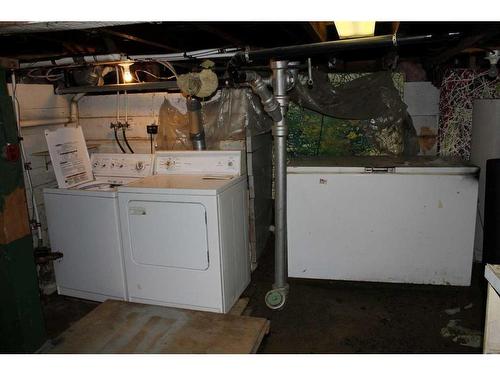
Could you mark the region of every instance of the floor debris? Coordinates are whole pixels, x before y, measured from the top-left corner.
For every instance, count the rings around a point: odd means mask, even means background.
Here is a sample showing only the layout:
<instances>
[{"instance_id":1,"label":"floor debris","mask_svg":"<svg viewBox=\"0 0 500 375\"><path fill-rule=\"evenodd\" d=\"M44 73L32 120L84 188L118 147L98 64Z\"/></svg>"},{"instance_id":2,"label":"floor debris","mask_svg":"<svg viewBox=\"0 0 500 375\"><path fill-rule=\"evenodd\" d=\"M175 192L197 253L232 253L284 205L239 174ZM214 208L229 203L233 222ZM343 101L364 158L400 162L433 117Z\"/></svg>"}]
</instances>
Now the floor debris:
<instances>
[{"instance_id":1,"label":"floor debris","mask_svg":"<svg viewBox=\"0 0 500 375\"><path fill-rule=\"evenodd\" d=\"M441 335L446 338L451 338L452 341L461 345L470 347L475 348L480 348L482 341L482 335L480 331L478 331L463 327L459 325L460 319L453 319L448 322L447 326L441 329Z\"/></svg>"},{"instance_id":2,"label":"floor debris","mask_svg":"<svg viewBox=\"0 0 500 375\"><path fill-rule=\"evenodd\" d=\"M459 307L455 307L457 308L453 308L447 309L446 308L445 313L449 315L454 315L460 312L461 310L461 308Z\"/></svg>"},{"instance_id":3,"label":"floor debris","mask_svg":"<svg viewBox=\"0 0 500 375\"><path fill-rule=\"evenodd\" d=\"M472 308L473 307L473 303L471 303L469 304L465 306L464 305L464 310L467 310Z\"/></svg>"}]
</instances>

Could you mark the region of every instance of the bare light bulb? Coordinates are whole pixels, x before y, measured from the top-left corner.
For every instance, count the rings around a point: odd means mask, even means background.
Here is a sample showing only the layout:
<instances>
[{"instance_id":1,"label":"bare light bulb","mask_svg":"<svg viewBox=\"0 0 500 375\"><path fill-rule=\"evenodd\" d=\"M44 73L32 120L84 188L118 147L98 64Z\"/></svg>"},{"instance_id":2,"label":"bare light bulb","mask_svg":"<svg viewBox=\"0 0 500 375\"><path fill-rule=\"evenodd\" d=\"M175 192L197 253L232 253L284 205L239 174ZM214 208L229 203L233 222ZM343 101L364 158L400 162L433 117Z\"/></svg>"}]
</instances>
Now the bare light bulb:
<instances>
[{"instance_id":1,"label":"bare light bulb","mask_svg":"<svg viewBox=\"0 0 500 375\"><path fill-rule=\"evenodd\" d=\"M123 76L123 81L128 83L133 81L133 77L130 70L130 66L134 63L130 62L126 62L128 63L123 63L119 65L122 67L123 71L122 78Z\"/></svg>"}]
</instances>

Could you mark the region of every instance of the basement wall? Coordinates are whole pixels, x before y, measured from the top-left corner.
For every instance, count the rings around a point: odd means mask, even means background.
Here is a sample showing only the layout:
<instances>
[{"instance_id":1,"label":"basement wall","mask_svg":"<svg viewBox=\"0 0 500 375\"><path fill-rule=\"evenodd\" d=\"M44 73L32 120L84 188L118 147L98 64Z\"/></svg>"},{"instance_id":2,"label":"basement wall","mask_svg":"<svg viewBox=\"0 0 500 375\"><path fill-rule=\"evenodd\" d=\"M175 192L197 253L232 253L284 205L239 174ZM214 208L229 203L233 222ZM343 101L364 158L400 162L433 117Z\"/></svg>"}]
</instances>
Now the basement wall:
<instances>
[{"instance_id":1,"label":"basement wall","mask_svg":"<svg viewBox=\"0 0 500 375\"><path fill-rule=\"evenodd\" d=\"M32 126L34 120L49 120L55 123L69 121L71 95L55 95L52 85L17 84L17 96L20 107L21 128L26 155L31 165L31 175L33 183L35 199L41 220L44 243L49 246L43 198L43 189L49 187L57 187L56 179L47 152L47 146L44 133L45 129L54 130L65 124ZM84 96L79 103L79 124L82 128L88 145L98 145L89 152L112 153L117 153L121 152L114 139L114 134L110 127L110 122L116 122L116 95ZM185 111L181 94L151 93L145 94L128 94L128 121L131 125L127 133L127 139L136 153L150 153L149 137L146 131L146 126L154 122L158 123L158 112L165 97L181 111ZM125 121L125 95L120 95L120 121ZM27 188L29 211L33 212L31 196Z\"/></svg>"},{"instance_id":2,"label":"basement wall","mask_svg":"<svg viewBox=\"0 0 500 375\"><path fill-rule=\"evenodd\" d=\"M43 189L47 187L57 187L55 176L51 165L44 134L45 129L53 130L65 124L28 126L34 124L29 121L52 119L56 122L69 121L71 95L55 95L53 85L17 84L17 95L20 107L20 116L25 149L30 163L35 197L42 227L44 243L49 246L43 198ZM165 98L182 113L186 111L184 98L179 94L173 93L137 93L119 96L120 121L125 121L125 112L126 98L128 102L128 121L131 126L127 132L127 139L136 153L150 153L149 139L145 126L154 123L158 124L158 118L160 107ZM116 122L117 110L117 95L95 95L83 97L79 103L79 124L83 130L88 145L97 145L89 152L116 153L121 152L114 139L114 134L110 126L110 122ZM436 155L434 136L437 132L439 91L428 82L407 82L404 88L404 99L412 116L418 134L427 144L421 143L420 155ZM31 197L27 189L30 214L32 211Z\"/></svg>"}]
</instances>

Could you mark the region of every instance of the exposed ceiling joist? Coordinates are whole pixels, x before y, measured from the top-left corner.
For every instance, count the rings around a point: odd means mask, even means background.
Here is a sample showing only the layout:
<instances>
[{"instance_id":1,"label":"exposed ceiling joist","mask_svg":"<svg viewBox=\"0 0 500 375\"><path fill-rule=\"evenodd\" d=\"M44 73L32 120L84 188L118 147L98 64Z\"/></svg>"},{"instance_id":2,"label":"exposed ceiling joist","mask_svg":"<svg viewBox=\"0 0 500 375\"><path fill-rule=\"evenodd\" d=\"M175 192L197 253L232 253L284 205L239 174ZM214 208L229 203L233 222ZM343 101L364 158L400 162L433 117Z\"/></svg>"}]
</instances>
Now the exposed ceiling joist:
<instances>
[{"instance_id":1,"label":"exposed ceiling joist","mask_svg":"<svg viewBox=\"0 0 500 375\"><path fill-rule=\"evenodd\" d=\"M392 27L392 32L393 34L397 33L399 29L400 23L401 22L397 21L391 23Z\"/></svg>"},{"instance_id":2,"label":"exposed ceiling joist","mask_svg":"<svg viewBox=\"0 0 500 375\"><path fill-rule=\"evenodd\" d=\"M324 22L309 22L309 26L312 36L319 42L324 42L328 40L328 36L327 29L328 23Z\"/></svg>"},{"instance_id":3,"label":"exposed ceiling joist","mask_svg":"<svg viewBox=\"0 0 500 375\"><path fill-rule=\"evenodd\" d=\"M495 35L490 32L485 32L483 33L463 38L456 46L447 49L441 53L434 57L427 60L430 65L435 65L443 63L462 53L467 49L471 47L476 46L482 42L483 40L488 39ZM500 29L494 34L499 35L500 33Z\"/></svg>"},{"instance_id":4,"label":"exposed ceiling joist","mask_svg":"<svg viewBox=\"0 0 500 375\"><path fill-rule=\"evenodd\" d=\"M215 35L227 41L232 44L230 45L233 47L241 47L245 46L246 43L234 36L224 31L217 27L211 26L213 25L203 24L196 24L196 27L202 30Z\"/></svg>"},{"instance_id":5,"label":"exposed ceiling joist","mask_svg":"<svg viewBox=\"0 0 500 375\"><path fill-rule=\"evenodd\" d=\"M166 51L175 52L179 51L179 50L173 47L160 43L148 40L132 35L107 29L102 29L101 32L105 33L125 39L133 41L139 43L143 44L160 48L166 50Z\"/></svg>"},{"instance_id":6,"label":"exposed ceiling joist","mask_svg":"<svg viewBox=\"0 0 500 375\"><path fill-rule=\"evenodd\" d=\"M0 35L25 33L46 32L91 29L99 28L132 24L139 23L137 22L0 22Z\"/></svg>"},{"instance_id":7,"label":"exposed ceiling joist","mask_svg":"<svg viewBox=\"0 0 500 375\"><path fill-rule=\"evenodd\" d=\"M15 69L19 67L19 64L18 60L9 58L1 57L0 58L0 67L6 69Z\"/></svg>"}]
</instances>

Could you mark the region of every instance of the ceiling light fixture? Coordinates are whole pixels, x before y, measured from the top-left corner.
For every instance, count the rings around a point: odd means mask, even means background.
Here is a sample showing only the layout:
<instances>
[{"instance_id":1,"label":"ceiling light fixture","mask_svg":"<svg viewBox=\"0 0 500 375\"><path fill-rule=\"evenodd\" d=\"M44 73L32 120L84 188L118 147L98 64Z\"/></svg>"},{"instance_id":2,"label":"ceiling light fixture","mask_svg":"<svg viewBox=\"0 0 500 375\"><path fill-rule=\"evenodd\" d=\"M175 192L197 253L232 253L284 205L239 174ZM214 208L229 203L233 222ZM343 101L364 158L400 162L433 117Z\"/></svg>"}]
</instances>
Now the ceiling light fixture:
<instances>
[{"instance_id":1,"label":"ceiling light fixture","mask_svg":"<svg viewBox=\"0 0 500 375\"><path fill-rule=\"evenodd\" d=\"M119 64L123 70L123 75L122 73L123 81L128 83L133 81L133 77L130 70L130 66L133 65L133 62L124 62Z\"/></svg>"},{"instance_id":2,"label":"ceiling light fixture","mask_svg":"<svg viewBox=\"0 0 500 375\"><path fill-rule=\"evenodd\" d=\"M334 21L340 39L358 38L370 36L374 36L375 26L375 21Z\"/></svg>"}]
</instances>

